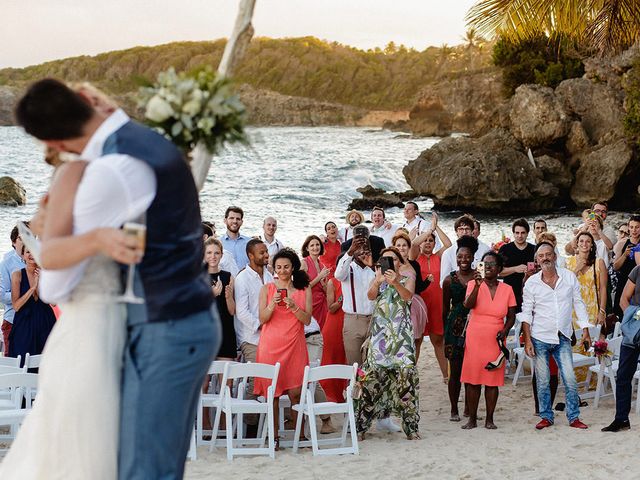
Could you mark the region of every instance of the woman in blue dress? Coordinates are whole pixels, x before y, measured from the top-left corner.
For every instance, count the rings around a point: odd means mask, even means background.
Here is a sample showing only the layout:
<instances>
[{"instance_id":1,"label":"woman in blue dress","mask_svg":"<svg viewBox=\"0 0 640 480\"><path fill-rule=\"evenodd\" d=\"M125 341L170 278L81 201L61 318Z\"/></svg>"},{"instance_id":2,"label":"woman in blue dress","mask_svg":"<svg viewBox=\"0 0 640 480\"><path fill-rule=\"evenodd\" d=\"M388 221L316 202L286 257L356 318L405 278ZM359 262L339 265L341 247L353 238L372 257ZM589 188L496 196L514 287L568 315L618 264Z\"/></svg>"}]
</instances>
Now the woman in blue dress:
<instances>
[{"instance_id":1,"label":"woman in blue dress","mask_svg":"<svg viewBox=\"0 0 640 480\"><path fill-rule=\"evenodd\" d=\"M55 315L51 306L40 299L38 293L39 268L30 252L23 246L21 254L26 264L26 267L13 273L11 279L11 290L12 302L15 312L14 323L10 334L9 351L9 356L13 357L22 356L21 364L24 364L26 354L35 355L41 354L47 339L56 321Z\"/></svg>"}]
</instances>

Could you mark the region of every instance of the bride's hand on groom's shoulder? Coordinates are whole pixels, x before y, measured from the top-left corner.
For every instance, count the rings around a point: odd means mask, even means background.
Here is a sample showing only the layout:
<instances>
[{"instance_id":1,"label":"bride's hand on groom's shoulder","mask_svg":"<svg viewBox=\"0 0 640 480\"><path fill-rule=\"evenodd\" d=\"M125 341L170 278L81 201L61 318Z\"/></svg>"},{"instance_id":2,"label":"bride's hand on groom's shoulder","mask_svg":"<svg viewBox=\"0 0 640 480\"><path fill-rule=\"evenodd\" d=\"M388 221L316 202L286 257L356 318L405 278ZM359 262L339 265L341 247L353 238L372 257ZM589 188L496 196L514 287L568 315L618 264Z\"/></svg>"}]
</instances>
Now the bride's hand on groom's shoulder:
<instances>
[{"instance_id":1,"label":"bride's hand on groom's shoulder","mask_svg":"<svg viewBox=\"0 0 640 480\"><path fill-rule=\"evenodd\" d=\"M111 228L99 228L94 231L94 239L96 242L97 250L101 253L115 260L116 262L124 264L133 264L138 263L142 260L143 252L137 248L137 239L125 234L121 229Z\"/></svg>"}]
</instances>

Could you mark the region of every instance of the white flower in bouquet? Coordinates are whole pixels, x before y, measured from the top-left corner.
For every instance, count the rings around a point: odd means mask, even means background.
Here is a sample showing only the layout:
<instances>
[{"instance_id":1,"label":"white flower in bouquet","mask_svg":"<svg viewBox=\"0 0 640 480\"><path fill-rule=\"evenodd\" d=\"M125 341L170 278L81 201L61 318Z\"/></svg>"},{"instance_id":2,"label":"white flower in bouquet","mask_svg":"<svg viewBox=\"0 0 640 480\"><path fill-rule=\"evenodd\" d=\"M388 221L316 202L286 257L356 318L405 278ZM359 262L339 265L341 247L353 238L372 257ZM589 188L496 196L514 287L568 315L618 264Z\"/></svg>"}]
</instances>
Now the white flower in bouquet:
<instances>
[{"instance_id":1,"label":"white flower in bouquet","mask_svg":"<svg viewBox=\"0 0 640 480\"><path fill-rule=\"evenodd\" d=\"M160 123L163 122L172 116L173 116L174 112L170 104L165 100L158 95L154 95L149 101L146 106L145 117L154 122Z\"/></svg>"},{"instance_id":2,"label":"white flower in bouquet","mask_svg":"<svg viewBox=\"0 0 640 480\"><path fill-rule=\"evenodd\" d=\"M234 92L228 79L220 78L210 68L191 74L177 73L172 69L159 74L155 86L141 89L140 104L145 107L145 116L155 128L186 152L190 152L200 142L211 155L226 143L240 142L247 143L244 127L246 114L244 106Z\"/></svg>"}]
</instances>

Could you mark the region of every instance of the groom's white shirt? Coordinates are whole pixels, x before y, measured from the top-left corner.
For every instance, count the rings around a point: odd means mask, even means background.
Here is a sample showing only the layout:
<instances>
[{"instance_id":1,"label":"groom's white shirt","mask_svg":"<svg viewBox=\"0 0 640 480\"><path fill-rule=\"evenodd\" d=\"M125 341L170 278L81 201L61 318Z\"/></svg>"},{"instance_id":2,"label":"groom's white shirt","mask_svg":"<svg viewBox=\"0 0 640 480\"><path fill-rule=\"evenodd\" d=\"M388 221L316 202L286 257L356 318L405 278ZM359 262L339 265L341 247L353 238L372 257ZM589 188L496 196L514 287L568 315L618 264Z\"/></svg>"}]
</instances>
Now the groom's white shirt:
<instances>
[{"instance_id":1,"label":"groom's white shirt","mask_svg":"<svg viewBox=\"0 0 640 480\"><path fill-rule=\"evenodd\" d=\"M73 219L73 235L82 234L99 227L111 227L118 228L125 222L134 220L146 211L156 195L156 178L151 167L144 162L128 155L116 154L101 155L104 143L108 137L130 120L123 110L117 110L102 123L88 142L80 158L89 162L78 187L74 202ZM41 298L50 303L63 302L80 282L89 259L65 270L44 270L41 275L39 289Z\"/></svg>"}]
</instances>

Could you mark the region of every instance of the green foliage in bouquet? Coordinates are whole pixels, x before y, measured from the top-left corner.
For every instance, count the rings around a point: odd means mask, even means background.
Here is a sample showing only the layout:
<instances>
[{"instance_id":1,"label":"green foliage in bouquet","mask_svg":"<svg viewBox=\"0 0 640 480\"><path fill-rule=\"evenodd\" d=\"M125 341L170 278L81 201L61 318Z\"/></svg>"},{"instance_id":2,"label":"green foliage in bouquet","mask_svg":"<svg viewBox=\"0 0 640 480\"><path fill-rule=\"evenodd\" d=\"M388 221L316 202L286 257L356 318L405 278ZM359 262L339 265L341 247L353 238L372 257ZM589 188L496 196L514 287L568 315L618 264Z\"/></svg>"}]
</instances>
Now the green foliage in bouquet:
<instances>
[{"instance_id":1,"label":"green foliage in bouquet","mask_svg":"<svg viewBox=\"0 0 640 480\"><path fill-rule=\"evenodd\" d=\"M585 56L579 50L578 45L565 36L555 35L549 38L545 35L540 35L526 40L513 40L502 37L496 43L493 50L493 63L503 69L503 83L506 95L512 95L517 87L523 84L538 84L554 88L565 79L580 77L584 74L584 66L582 60Z\"/></svg>"},{"instance_id":2,"label":"green foliage in bouquet","mask_svg":"<svg viewBox=\"0 0 640 480\"><path fill-rule=\"evenodd\" d=\"M186 153L190 152L198 142L203 142L210 154L218 153L225 143L248 143L244 128L246 120L246 111L238 96L234 93L231 81L218 75L208 67L191 73L176 73L173 68L158 74L156 83L150 87L140 88L139 103L144 109L145 118L148 124L167 137Z\"/></svg>"}]
</instances>

